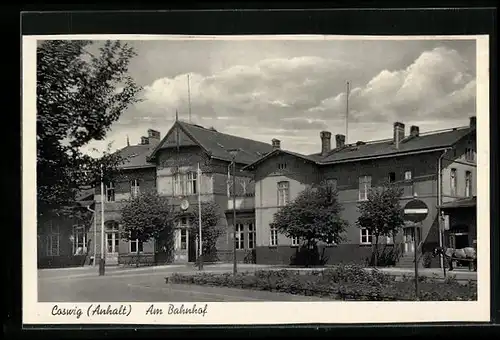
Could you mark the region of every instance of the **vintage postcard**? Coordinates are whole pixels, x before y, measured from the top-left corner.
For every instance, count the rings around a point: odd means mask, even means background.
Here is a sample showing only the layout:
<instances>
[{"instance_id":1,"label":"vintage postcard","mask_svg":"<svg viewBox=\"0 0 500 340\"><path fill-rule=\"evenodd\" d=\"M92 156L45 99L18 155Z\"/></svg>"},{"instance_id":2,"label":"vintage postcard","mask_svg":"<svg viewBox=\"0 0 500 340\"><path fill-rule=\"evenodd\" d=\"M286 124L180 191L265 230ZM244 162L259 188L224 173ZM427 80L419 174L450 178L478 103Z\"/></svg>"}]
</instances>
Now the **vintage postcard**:
<instances>
[{"instance_id":1,"label":"vintage postcard","mask_svg":"<svg viewBox=\"0 0 500 340\"><path fill-rule=\"evenodd\" d=\"M227 325L452 322L490 321L489 98L489 36L217 36L61 35L23 37L23 324L102 324Z\"/></svg>"}]
</instances>

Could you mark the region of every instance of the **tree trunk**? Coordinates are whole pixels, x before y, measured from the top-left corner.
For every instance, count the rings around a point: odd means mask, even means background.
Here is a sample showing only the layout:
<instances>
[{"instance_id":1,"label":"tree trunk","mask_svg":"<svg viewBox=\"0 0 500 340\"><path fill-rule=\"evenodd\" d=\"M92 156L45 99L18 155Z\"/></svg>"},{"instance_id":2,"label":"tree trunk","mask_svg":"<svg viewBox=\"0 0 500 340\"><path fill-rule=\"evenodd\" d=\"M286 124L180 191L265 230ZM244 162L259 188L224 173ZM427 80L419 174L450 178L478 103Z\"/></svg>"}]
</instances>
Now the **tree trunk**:
<instances>
[{"instance_id":1,"label":"tree trunk","mask_svg":"<svg viewBox=\"0 0 500 340\"><path fill-rule=\"evenodd\" d=\"M379 235L377 234L376 233L375 237L374 252L373 250L374 258L374 267L377 267L378 263L378 243Z\"/></svg>"}]
</instances>

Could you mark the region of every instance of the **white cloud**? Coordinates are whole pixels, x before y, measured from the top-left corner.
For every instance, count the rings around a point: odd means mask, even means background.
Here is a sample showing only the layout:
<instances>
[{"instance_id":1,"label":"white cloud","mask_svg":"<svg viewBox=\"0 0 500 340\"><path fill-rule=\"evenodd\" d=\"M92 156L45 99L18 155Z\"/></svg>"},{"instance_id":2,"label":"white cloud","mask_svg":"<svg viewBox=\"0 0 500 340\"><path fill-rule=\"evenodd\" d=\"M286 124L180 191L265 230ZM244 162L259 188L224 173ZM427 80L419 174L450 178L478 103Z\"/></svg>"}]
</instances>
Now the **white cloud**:
<instances>
[{"instance_id":1,"label":"white cloud","mask_svg":"<svg viewBox=\"0 0 500 340\"><path fill-rule=\"evenodd\" d=\"M405 69L391 71L387 70L382 71L363 86L357 87L352 90L349 97L350 117L353 121L371 121L398 120L432 117L436 115L446 118L459 118L474 114L475 88L475 78L473 70L469 69L466 62L455 50L444 48L436 48L432 50L424 52L409 66ZM346 92L324 100L317 107L311 108L309 112L319 114L346 109Z\"/></svg>"}]
</instances>

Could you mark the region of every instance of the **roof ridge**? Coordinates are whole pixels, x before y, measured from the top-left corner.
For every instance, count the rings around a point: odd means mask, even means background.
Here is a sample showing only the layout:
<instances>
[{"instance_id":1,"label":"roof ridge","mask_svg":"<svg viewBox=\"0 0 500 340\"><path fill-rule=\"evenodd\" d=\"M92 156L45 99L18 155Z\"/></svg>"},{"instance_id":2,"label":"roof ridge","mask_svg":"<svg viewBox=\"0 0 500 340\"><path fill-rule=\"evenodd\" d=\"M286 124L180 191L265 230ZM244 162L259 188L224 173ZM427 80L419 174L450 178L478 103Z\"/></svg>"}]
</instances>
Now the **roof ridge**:
<instances>
[{"instance_id":1,"label":"roof ridge","mask_svg":"<svg viewBox=\"0 0 500 340\"><path fill-rule=\"evenodd\" d=\"M234 138L237 138L255 143L258 143L263 144L268 146L272 146L272 144L264 142L249 138L235 135L226 133L225 132L221 132L217 130L213 130L197 124L190 123L183 121L179 121L179 123L185 124L194 127L202 129L208 132L213 132L211 133L227 136Z\"/></svg>"}]
</instances>

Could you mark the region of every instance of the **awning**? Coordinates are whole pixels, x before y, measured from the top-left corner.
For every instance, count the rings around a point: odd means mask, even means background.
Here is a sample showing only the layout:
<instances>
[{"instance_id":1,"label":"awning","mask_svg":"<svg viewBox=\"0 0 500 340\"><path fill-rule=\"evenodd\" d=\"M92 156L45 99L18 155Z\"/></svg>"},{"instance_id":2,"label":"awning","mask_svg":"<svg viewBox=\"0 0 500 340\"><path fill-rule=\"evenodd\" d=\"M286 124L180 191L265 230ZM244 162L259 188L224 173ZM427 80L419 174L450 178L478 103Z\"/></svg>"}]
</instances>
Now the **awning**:
<instances>
[{"instance_id":1,"label":"awning","mask_svg":"<svg viewBox=\"0 0 500 340\"><path fill-rule=\"evenodd\" d=\"M468 207L472 208L476 207L476 196L472 197L463 199L459 199L454 201L444 203L438 208L445 209L466 208Z\"/></svg>"}]
</instances>

